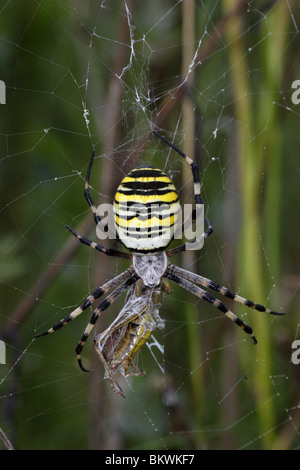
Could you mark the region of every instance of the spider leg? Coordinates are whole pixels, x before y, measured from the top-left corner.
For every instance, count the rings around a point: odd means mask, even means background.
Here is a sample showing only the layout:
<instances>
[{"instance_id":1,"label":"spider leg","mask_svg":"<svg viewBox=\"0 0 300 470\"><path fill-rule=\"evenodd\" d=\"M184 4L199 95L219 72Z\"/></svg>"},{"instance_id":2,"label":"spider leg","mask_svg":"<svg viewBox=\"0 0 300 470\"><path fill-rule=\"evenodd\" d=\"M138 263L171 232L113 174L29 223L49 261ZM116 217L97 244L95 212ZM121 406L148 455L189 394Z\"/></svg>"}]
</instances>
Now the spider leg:
<instances>
[{"instance_id":1,"label":"spider leg","mask_svg":"<svg viewBox=\"0 0 300 470\"><path fill-rule=\"evenodd\" d=\"M93 151L91 155L85 181L85 185L84 194L85 198L89 205L94 215L94 218L96 225L100 222L101 222L101 218L97 214L97 210L91 197L89 190L89 182L91 171L92 166L95 153L95 151Z\"/></svg>"},{"instance_id":2,"label":"spider leg","mask_svg":"<svg viewBox=\"0 0 300 470\"><path fill-rule=\"evenodd\" d=\"M81 314L83 311L94 303L94 301L109 291L132 275L133 271L133 267L131 267L125 271L97 289L88 296L81 306L77 308L71 313L57 323L51 328L44 332L40 334L35 335L34 338L40 337L54 332L61 328Z\"/></svg>"},{"instance_id":3,"label":"spider leg","mask_svg":"<svg viewBox=\"0 0 300 470\"><path fill-rule=\"evenodd\" d=\"M225 306L222 302L211 295L204 290L185 279L174 274L168 269L164 275L166 277L177 284L184 289L190 292L200 298L210 303L215 307L221 311L228 318L244 330L248 334L252 337L254 344L257 344L257 341L251 327L247 325L238 317Z\"/></svg>"},{"instance_id":4,"label":"spider leg","mask_svg":"<svg viewBox=\"0 0 300 470\"><path fill-rule=\"evenodd\" d=\"M201 190L199 173L199 169L197 164L189 157L183 152L170 142L164 137L162 136L157 132L153 130L152 133L158 137L168 145L180 155L187 163L190 167L192 172L194 185L194 194L196 206L199 205L203 204L202 198L201 195Z\"/></svg>"},{"instance_id":5,"label":"spider leg","mask_svg":"<svg viewBox=\"0 0 300 470\"><path fill-rule=\"evenodd\" d=\"M128 253L122 252L121 251L103 247L103 246L96 243L78 234L72 229L67 225L66 226L66 227L80 242L109 256L113 256L130 260L132 259L132 255Z\"/></svg>"},{"instance_id":6,"label":"spider leg","mask_svg":"<svg viewBox=\"0 0 300 470\"><path fill-rule=\"evenodd\" d=\"M155 131L153 130L153 134L157 136L179 154L186 162L190 166L193 178L195 204L196 208L193 212L195 214L198 210L201 214L201 210L203 206L203 202L201 194L201 187L200 182L199 169L197 163L195 162L183 152L165 138ZM197 239L193 242L188 242L168 252L168 256L172 256L183 251L190 250L196 250L202 248L203 243L207 236L213 232L213 228L207 218L208 229Z\"/></svg>"},{"instance_id":7,"label":"spider leg","mask_svg":"<svg viewBox=\"0 0 300 470\"><path fill-rule=\"evenodd\" d=\"M94 150L91 155L85 180L84 193L85 198L90 208L93 213L95 222L99 229L105 232L109 231L108 224L103 225L101 218L97 213L97 209L93 201L89 191L89 183L91 171L95 154ZM120 242L119 241L119 238L117 236L116 241ZM114 234L111 235L114 236Z\"/></svg>"},{"instance_id":8,"label":"spider leg","mask_svg":"<svg viewBox=\"0 0 300 470\"><path fill-rule=\"evenodd\" d=\"M191 282L199 284L205 287L213 290L218 292L224 296L229 298L246 306L254 309L260 312L264 312L269 314L278 315L285 315L285 312L276 312L269 309L263 306L252 301L242 297L237 294L233 293L227 288L211 280L201 276L179 267L172 265L168 267L174 274L182 277Z\"/></svg>"},{"instance_id":9,"label":"spider leg","mask_svg":"<svg viewBox=\"0 0 300 470\"><path fill-rule=\"evenodd\" d=\"M202 246L207 237L213 233L213 228L210 223L208 219L206 219L206 220L208 227L206 231L197 239L193 242L188 242L172 249L167 251L167 256L170 257L182 252L187 251L185 250L197 249L197 245L198 245Z\"/></svg>"},{"instance_id":10,"label":"spider leg","mask_svg":"<svg viewBox=\"0 0 300 470\"><path fill-rule=\"evenodd\" d=\"M126 281L117 288L97 307L93 313L91 318L75 350L77 355L77 359L80 367L85 373L89 371L83 367L81 359L81 354L83 347L95 325L102 312L105 310L114 302L133 284L137 281L138 277L135 273Z\"/></svg>"}]
</instances>

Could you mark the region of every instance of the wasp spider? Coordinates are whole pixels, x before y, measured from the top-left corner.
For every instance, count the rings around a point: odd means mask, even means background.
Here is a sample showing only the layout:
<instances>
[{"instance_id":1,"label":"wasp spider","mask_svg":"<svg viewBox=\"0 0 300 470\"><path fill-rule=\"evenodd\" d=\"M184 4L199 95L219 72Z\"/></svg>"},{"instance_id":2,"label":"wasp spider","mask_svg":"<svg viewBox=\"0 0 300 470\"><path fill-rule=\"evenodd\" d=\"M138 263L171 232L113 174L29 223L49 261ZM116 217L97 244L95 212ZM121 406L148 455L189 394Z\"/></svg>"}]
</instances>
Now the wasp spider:
<instances>
[{"instance_id":1,"label":"wasp spider","mask_svg":"<svg viewBox=\"0 0 300 470\"><path fill-rule=\"evenodd\" d=\"M101 360L114 391L124 397L124 392L114 378L113 371L118 370L124 375L145 375L144 371L135 366L132 362L136 354L149 338L154 330L163 323L158 314L164 292L170 293L171 289L168 281L172 281L199 298L210 303L252 337L253 343L257 343L253 330L224 305L221 301L205 291L202 287L210 289L246 306L267 314L282 315L284 312L275 312L233 293L228 289L204 277L171 264L168 260L174 255L196 247L212 233L213 229L207 219L207 230L194 242L188 242L172 249L166 249L174 237L174 228L180 208L177 191L170 179L159 169L146 166L131 171L122 181L116 191L114 203L114 217L118 239L131 253L104 247L78 234L67 225L67 229L82 243L108 256L119 257L131 261L131 266L125 271L92 292L80 306L45 332L35 336L43 336L58 330L78 316L98 299L113 290L99 305L94 311L88 324L76 348L77 360L82 370L87 371L82 364L81 353L84 346L102 312L127 291L127 295L124 306L115 321L103 332L95 338L94 343L97 353ZM180 155L190 167L193 177L195 210L202 205L198 165L165 138L153 131L154 135L158 137ZM89 191L89 183L94 155L94 151L90 160L86 177L84 194L94 216L96 224L101 223ZM138 203L146 209L146 217L140 219L133 211L133 206ZM163 204L163 210L157 212L157 207Z\"/></svg>"}]
</instances>

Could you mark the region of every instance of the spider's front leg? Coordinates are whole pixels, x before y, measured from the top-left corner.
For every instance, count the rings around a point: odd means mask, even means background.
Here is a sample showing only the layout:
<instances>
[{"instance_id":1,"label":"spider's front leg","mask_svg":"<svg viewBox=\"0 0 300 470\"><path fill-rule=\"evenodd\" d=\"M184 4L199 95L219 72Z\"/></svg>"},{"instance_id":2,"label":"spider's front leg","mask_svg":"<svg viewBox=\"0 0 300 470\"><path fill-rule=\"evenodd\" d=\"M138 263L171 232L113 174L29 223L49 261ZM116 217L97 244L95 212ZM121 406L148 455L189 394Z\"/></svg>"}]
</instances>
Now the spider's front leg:
<instances>
[{"instance_id":1,"label":"spider's front leg","mask_svg":"<svg viewBox=\"0 0 300 470\"><path fill-rule=\"evenodd\" d=\"M189 250L196 250L203 246L203 244L207 237L213 233L213 228L208 219L206 219L206 222L208 226L207 230L198 238L193 242L188 242L184 244L167 251L167 257L171 257L182 252Z\"/></svg>"},{"instance_id":2,"label":"spider's front leg","mask_svg":"<svg viewBox=\"0 0 300 470\"><path fill-rule=\"evenodd\" d=\"M81 243L109 256L117 257L125 259L130 260L132 259L132 255L128 253L122 252L118 250L107 248L92 241L82 236L75 232L72 228L67 225L66 226L66 227Z\"/></svg>"}]
</instances>

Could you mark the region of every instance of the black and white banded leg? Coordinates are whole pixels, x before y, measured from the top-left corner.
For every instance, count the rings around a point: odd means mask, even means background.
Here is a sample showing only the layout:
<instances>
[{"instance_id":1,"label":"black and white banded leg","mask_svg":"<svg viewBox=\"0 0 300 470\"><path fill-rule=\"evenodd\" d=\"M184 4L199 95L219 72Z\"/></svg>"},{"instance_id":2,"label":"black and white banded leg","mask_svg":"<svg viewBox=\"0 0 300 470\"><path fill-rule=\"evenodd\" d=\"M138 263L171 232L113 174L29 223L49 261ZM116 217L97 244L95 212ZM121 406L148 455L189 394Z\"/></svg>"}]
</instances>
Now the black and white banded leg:
<instances>
[{"instance_id":1,"label":"black and white banded leg","mask_svg":"<svg viewBox=\"0 0 300 470\"><path fill-rule=\"evenodd\" d=\"M198 165L189 157L183 152L170 142L164 137L162 136L157 132L153 130L152 132L164 142L179 154L187 163L190 167L192 172L193 177L194 189L194 196L195 200L196 208L203 204L202 198L201 195L201 189L199 171Z\"/></svg>"},{"instance_id":2,"label":"black and white banded leg","mask_svg":"<svg viewBox=\"0 0 300 470\"><path fill-rule=\"evenodd\" d=\"M165 277L174 282L184 289L190 292L199 298L204 300L210 303L224 314L228 318L244 330L248 334L252 337L254 344L257 344L257 341L253 332L252 328L246 324L238 317L225 306L222 302L211 295L204 290L185 279L171 272L171 269L168 269L164 275Z\"/></svg>"},{"instance_id":3,"label":"black and white banded leg","mask_svg":"<svg viewBox=\"0 0 300 470\"><path fill-rule=\"evenodd\" d=\"M107 232L108 230L108 224L104 225L101 220L101 218L97 213L97 209L94 203L89 190L89 183L91 171L95 154L94 150L91 155L85 180L84 193L85 198L90 208L93 213L95 222L98 227L98 229L104 231L102 232ZM119 241L118 236L115 240Z\"/></svg>"},{"instance_id":4,"label":"black and white banded leg","mask_svg":"<svg viewBox=\"0 0 300 470\"><path fill-rule=\"evenodd\" d=\"M127 281L122 284L116 289L97 307L93 313L89 322L82 336L80 341L75 349L79 366L85 372L90 372L82 366L81 354L82 350L89 336L101 314L105 310L114 302L133 284L138 280L138 276L134 273Z\"/></svg>"},{"instance_id":5,"label":"black and white banded leg","mask_svg":"<svg viewBox=\"0 0 300 470\"><path fill-rule=\"evenodd\" d=\"M66 226L66 227L81 243L109 256L113 256L125 259L130 260L132 259L132 255L118 250L107 248L92 241L78 234L72 229L67 225Z\"/></svg>"},{"instance_id":6,"label":"black and white banded leg","mask_svg":"<svg viewBox=\"0 0 300 470\"><path fill-rule=\"evenodd\" d=\"M252 301L242 297L240 295L233 293L227 288L209 279L174 265L170 265L169 270L176 275L178 275L193 283L199 284L204 287L208 288L220 293L222 295L246 306L254 309L260 312L264 312L268 314L279 315L285 315L285 312L276 312L269 309L260 304L258 304Z\"/></svg>"},{"instance_id":7,"label":"black and white banded leg","mask_svg":"<svg viewBox=\"0 0 300 470\"><path fill-rule=\"evenodd\" d=\"M97 214L97 210L89 191L89 182L92 166L95 153L95 151L93 151L91 155L87 172L85 180L84 194L85 198L89 205L94 216L94 218L96 225L100 222L101 222L101 217Z\"/></svg>"},{"instance_id":8,"label":"black and white banded leg","mask_svg":"<svg viewBox=\"0 0 300 470\"><path fill-rule=\"evenodd\" d=\"M171 249L167 251L167 257L171 257L177 254L187 251L187 250L196 249L199 245L202 246L207 237L213 233L213 228L210 224L209 220L207 218L206 220L208 227L206 231L197 239L193 242L188 242L182 245L180 245Z\"/></svg>"},{"instance_id":9,"label":"black and white banded leg","mask_svg":"<svg viewBox=\"0 0 300 470\"><path fill-rule=\"evenodd\" d=\"M153 134L160 138L164 142L168 145L180 155L186 162L190 166L193 178L193 179L195 206L193 213L197 215L202 211L203 207L203 202L201 194L201 190L199 170L197 163L195 162L183 152L170 142L166 138L162 136L157 132L153 130ZM193 242L188 242L167 252L168 256L172 256L178 253L188 250L196 250L202 247L204 242L209 235L213 232L213 228L210 223L208 219L206 220L208 227L206 231L197 239Z\"/></svg>"},{"instance_id":10,"label":"black and white banded leg","mask_svg":"<svg viewBox=\"0 0 300 470\"><path fill-rule=\"evenodd\" d=\"M131 267L125 271L97 289L90 294L86 299L81 306L78 307L72 312L58 322L52 327L46 331L42 333L35 335L34 338L40 337L45 335L50 334L60 329L74 319L79 316L82 312L93 304L95 300L99 298L113 289L118 285L123 282L127 279L132 275L134 271L132 267Z\"/></svg>"}]
</instances>

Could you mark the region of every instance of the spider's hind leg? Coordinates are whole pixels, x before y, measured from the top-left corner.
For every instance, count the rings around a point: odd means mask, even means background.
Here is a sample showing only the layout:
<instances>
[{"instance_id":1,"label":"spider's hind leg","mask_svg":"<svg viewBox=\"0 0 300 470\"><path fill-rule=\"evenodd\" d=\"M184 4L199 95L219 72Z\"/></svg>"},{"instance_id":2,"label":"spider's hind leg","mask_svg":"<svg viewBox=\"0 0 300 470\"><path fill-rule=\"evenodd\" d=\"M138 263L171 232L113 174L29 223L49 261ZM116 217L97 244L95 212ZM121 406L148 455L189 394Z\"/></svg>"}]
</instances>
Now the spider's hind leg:
<instances>
[{"instance_id":1,"label":"spider's hind leg","mask_svg":"<svg viewBox=\"0 0 300 470\"><path fill-rule=\"evenodd\" d=\"M256 338L251 327L246 324L238 317L232 312L218 299L217 299L199 287L183 278L172 273L172 267L165 273L165 277L176 283L181 287L186 290L190 292L199 298L204 300L210 303L224 314L228 318L241 328L248 334L252 337L254 344L258 344Z\"/></svg>"},{"instance_id":2,"label":"spider's hind leg","mask_svg":"<svg viewBox=\"0 0 300 470\"><path fill-rule=\"evenodd\" d=\"M255 310L269 314L278 315L285 315L285 312L278 312L271 310L260 304L258 304L237 294L232 292L227 288L209 279L199 275L187 270L174 265L170 265L169 268L171 272L193 283L199 284L204 287L211 289L232 300Z\"/></svg>"}]
</instances>

